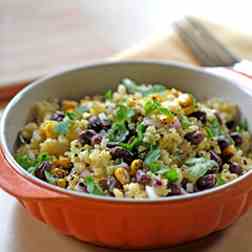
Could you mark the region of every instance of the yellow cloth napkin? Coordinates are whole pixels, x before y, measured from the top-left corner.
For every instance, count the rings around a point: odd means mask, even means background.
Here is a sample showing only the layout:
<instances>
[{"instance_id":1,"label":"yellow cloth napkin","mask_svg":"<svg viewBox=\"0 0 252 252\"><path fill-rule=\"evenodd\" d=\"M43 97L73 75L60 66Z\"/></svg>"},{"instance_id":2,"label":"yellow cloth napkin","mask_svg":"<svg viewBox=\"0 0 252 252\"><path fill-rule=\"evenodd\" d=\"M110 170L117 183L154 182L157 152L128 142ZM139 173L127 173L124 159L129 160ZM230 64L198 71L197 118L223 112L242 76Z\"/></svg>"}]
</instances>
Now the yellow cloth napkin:
<instances>
[{"instance_id":1,"label":"yellow cloth napkin","mask_svg":"<svg viewBox=\"0 0 252 252\"><path fill-rule=\"evenodd\" d=\"M176 33L171 31L168 35L158 37L151 40L135 46L114 56L113 59L150 59L175 60L187 63L198 64L197 60L193 57L190 51L182 42ZM214 24L200 18L199 21L220 41L235 54L241 58L248 59L252 60L252 34L245 34L227 27L218 24Z\"/></svg>"}]
</instances>

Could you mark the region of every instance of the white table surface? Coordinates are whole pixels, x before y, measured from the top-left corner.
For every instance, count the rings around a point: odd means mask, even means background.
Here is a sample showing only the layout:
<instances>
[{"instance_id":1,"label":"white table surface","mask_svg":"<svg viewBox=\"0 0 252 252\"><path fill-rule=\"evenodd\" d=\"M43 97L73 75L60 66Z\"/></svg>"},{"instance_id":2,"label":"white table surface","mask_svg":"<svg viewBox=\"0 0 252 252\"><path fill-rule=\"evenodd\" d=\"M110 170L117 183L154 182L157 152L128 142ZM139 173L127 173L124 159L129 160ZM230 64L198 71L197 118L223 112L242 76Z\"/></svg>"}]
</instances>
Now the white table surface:
<instances>
[{"instance_id":1,"label":"white table surface","mask_svg":"<svg viewBox=\"0 0 252 252\"><path fill-rule=\"evenodd\" d=\"M106 29L112 22L120 21L120 15L126 26L126 30L121 30L119 25L115 23L115 32L117 36L107 36L105 43L117 51L127 47L154 35L155 34L165 33L169 24L176 18L185 14L198 14L209 17L210 20L227 24L244 31L251 32L251 10L248 1L237 1L233 4L228 1L189 1L169 1L141 1L129 0L125 1L111 0L107 1L97 0L83 0L82 3L83 12L89 10L91 14L94 27L93 30L97 29L100 30ZM37 252L60 251L60 252L107 251L106 249L100 248L85 244L65 236L60 235L51 228L31 218L14 198L0 190L0 252ZM247 232L240 236L237 231L246 226L250 225L252 231L252 210L250 213L241 219L237 224L220 234L214 235L207 239L208 242L202 240L185 247L178 248L176 251L205 251L203 252L212 251L212 242L218 245L214 252L222 252L227 251L228 246L226 237L235 241L239 240L231 245L230 250L240 252L247 252L252 251L252 247L248 247L252 232ZM130 20L133 16L137 16L138 24L136 29L131 29L132 22ZM0 0L2 6L9 1ZM22 0L16 2L22 5ZM95 53L95 48L90 49ZM174 251L176 250L171 249L165 251ZM38 9L39 5L40 1L38 1ZM137 8L133 8L134 4Z\"/></svg>"}]
</instances>

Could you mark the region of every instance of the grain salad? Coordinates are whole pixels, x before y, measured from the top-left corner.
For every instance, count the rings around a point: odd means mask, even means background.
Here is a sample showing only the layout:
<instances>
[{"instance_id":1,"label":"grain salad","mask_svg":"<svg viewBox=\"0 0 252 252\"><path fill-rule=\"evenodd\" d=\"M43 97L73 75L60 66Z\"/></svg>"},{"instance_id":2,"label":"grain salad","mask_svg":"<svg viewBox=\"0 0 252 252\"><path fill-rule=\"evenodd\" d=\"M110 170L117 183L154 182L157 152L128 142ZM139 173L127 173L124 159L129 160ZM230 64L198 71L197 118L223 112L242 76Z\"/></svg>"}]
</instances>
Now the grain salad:
<instances>
[{"instance_id":1,"label":"grain salad","mask_svg":"<svg viewBox=\"0 0 252 252\"><path fill-rule=\"evenodd\" d=\"M242 117L238 105L219 99L214 99L203 101L199 101L191 94L159 84L138 84L134 81L129 79L123 79L119 84L116 91L108 90L104 95L91 97L87 96L78 101L69 99L61 100L48 100L36 102L32 109L33 120L27 123L17 136L15 159L27 171L42 180L62 188L85 193L123 198L148 198L152 199L198 192L220 186L233 180L244 174L252 168L251 139L246 120Z\"/></svg>"}]
</instances>

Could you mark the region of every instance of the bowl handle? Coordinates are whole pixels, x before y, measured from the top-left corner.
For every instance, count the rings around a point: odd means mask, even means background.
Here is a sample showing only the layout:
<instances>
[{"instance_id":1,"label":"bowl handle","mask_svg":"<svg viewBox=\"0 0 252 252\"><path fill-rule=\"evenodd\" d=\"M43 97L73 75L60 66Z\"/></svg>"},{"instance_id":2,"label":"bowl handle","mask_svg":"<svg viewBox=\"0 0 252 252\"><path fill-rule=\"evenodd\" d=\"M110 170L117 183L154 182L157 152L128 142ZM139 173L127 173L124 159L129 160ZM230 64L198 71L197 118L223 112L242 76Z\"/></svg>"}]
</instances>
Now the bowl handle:
<instances>
[{"instance_id":1,"label":"bowl handle","mask_svg":"<svg viewBox=\"0 0 252 252\"><path fill-rule=\"evenodd\" d=\"M15 170L9 163L6 159L1 149L0 147L0 186L3 190L12 195L20 199L44 199L55 198L60 199L58 198L65 199L70 197L66 194L59 192L54 191L43 186L44 185L39 185L34 182L32 182L27 178L24 177Z\"/></svg>"}]
</instances>

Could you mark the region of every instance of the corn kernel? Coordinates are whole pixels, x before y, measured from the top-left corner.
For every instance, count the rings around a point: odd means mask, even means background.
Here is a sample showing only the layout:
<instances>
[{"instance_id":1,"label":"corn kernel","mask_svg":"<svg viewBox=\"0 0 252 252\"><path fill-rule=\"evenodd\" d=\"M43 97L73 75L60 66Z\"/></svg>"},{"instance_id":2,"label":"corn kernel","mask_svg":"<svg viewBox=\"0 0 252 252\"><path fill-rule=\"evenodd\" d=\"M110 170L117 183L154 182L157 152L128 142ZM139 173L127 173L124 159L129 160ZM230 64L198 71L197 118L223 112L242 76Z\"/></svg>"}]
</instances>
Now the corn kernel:
<instances>
[{"instance_id":1,"label":"corn kernel","mask_svg":"<svg viewBox=\"0 0 252 252\"><path fill-rule=\"evenodd\" d=\"M194 106L187 106L189 107L184 107L183 110L186 115L188 115L192 113L193 111L194 113L195 108L194 110Z\"/></svg>"},{"instance_id":2,"label":"corn kernel","mask_svg":"<svg viewBox=\"0 0 252 252\"><path fill-rule=\"evenodd\" d=\"M51 173L55 176L61 178L62 178L67 175L67 172L64 170L60 168L56 168L52 169Z\"/></svg>"},{"instance_id":3,"label":"corn kernel","mask_svg":"<svg viewBox=\"0 0 252 252\"><path fill-rule=\"evenodd\" d=\"M65 169L66 169L71 165L71 161L67 158L63 157L63 158L58 159L54 161L53 162L53 166L55 167L59 167Z\"/></svg>"},{"instance_id":4,"label":"corn kernel","mask_svg":"<svg viewBox=\"0 0 252 252\"><path fill-rule=\"evenodd\" d=\"M135 159L137 160L133 160L130 166L130 175L133 176L135 175L137 170L142 168L143 166L143 161L140 159Z\"/></svg>"},{"instance_id":5,"label":"corn kernel","mask_svg":"<svg viewBox=\"0 0 252 252\"><path fill-rule=\"evenodd\" d=\"M179 104L183 107L187 107L192 105L193 103L193 99L191 95L187 94L183 94L178 97Z\"/></svg>"},{"instance_id":6,"label":"corn kernel","mask_svg":"<svg viewBox=\"0 0 252 252\"><path fill-rule=\"evenodd\" d=\"M235 154L236 150L235 146L234 145L230 145L226 147L223 151L223 155L226 157L231 157Z\"/></svg>"},{"instance_id":7,"label":"corn kernel","mask_svg":"<svg viewBox=\"0 0 252 252\"><path fill-rule=\"evenodd\" d=\"M128 100L128 105L131 107L133 107L137 105L137 101L136 98L132 97L131 96Z\"/></svg>"},{"instance_id":8,"label":"corn kernel","mask_svg":"<svg viewBox=\"0 0 252 252\"><path fill-rule=\"evenodd\" d=\"M106 109L104 104L100 102L95 102L97 103L94 103L92 108L90 109L90 113L93 115L97 115L105 111Z\"/></svg>"},{"instance_id":9,"label":"corn kernel","mask_svg":"<svg viewBox=\"0 0 252 252\"><path fill-rule=\"evenodd\" d=\"M114 174L116 178L120 183L124 185L125 184L129 183L130 179L129 175L126 169L121 167L120 167L116 169L114 173Z\"/></svg>"},{"instance_id":10,"label":"corn kernel","mask_svg":"<svg viewBox=\"0 0 252 252\"><path fill-rule=\"evenodd\" d=\"M42 124L40 128L41 128L42 134L47 138L56 138L57 136L57 134L54 129L55 129L55 128L57 124L57 122L56 121L52 121L48 120L49 121L46 121Z\"/></svg>"},{"instance_id":11,"label":"corn kernel","mask_svg":"<svg viewBox=\"0 0 252 252\"><path fill-rule=\"evenodd\" d=\"M165 125L169 125L170 124L175 123L176 119L176 117L172 116L161 115L160 118L160 120L161 124Z\"/></svg>"},{"instance_id":12,"label":"corn kernel","mask_svg":"<svg viewBox=\"0 0 252 252\"><path fill-rule=\"evenodd\" d=\"M76 101L70 100L63 100L62 104L64 112L65 111L70 112L75 110L78 104Z\"/></svg>"},{"instance_id":13,"label":"corn kernel","mask_svg":"<svg viewBox=\"0 0 252 252\"><path fill-rule=\"evenodd\" d=\"M57 186L61 187L62 188L66 188L67 184L67 183L66 179L62 178L58 179L56 182Z\"/></svg>"}]
</instances>

